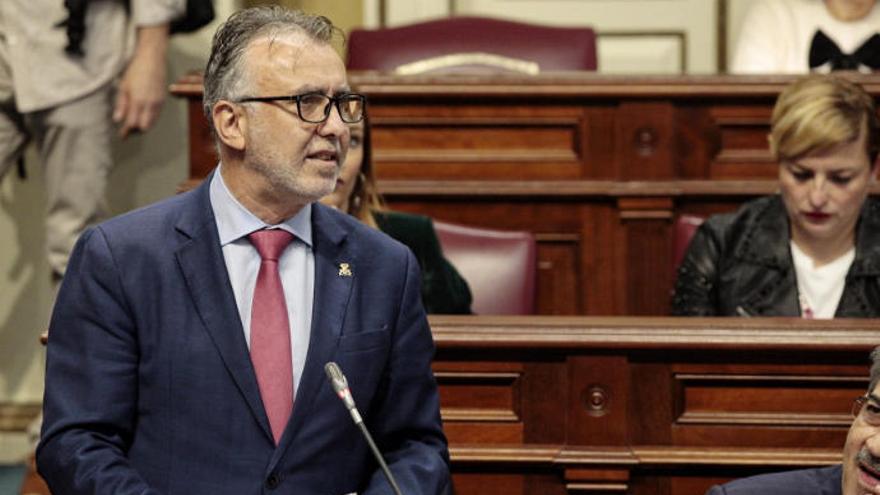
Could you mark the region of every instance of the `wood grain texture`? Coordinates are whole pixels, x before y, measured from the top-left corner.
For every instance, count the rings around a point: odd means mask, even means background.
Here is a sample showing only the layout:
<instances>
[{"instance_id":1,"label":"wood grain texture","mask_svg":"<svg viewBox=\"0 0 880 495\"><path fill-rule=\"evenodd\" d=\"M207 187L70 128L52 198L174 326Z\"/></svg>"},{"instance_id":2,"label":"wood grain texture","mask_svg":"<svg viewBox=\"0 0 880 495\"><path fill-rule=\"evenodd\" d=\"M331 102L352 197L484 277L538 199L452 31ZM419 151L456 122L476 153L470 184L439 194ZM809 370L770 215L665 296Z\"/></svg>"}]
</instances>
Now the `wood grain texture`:
<instances>
[{"instance_id":1,"label":"wood grain texture","mask_svg":"<svg viewBox=\"0 0 880 495\"><path fill-rule=\"evenodd\" d=\"M438 375L444 424L449 440L457 494L476 494L497 483L523 494L556 493L702 495L711 484L758 473L838 463L850 420L850 404L868 385L868 355L878 341L880 322L868 320L733 319L729 318L431 316L430 321L437 349L433 368Z\"/></svg>"},{"instance_id":2,"label":"wood grain texture","mask_svg":"<svg viewBox=\"0 0 880 495\"><path fill-rule=\"evenodd\" d=\"M777 191L777 168L766 144L774 98L795 76L613 76L576 72L535 75L435 75L403 76L374 72L351 73L350 84L369 98L368 111L373 132L374 167L381 191L391 208L428 215L443 221L481 227L532 231L538 238L538 312L547 315L667 315L674 274L672 247L673 222L681 213L704 215L733 210L747 200ZM173 93L189 101L191 171L185 189L207 175L217 161L201 105L201 78L191 74L172 86ZM873 95L880 95L880 75L849 75Z\"/></svg>"}]
</instances>

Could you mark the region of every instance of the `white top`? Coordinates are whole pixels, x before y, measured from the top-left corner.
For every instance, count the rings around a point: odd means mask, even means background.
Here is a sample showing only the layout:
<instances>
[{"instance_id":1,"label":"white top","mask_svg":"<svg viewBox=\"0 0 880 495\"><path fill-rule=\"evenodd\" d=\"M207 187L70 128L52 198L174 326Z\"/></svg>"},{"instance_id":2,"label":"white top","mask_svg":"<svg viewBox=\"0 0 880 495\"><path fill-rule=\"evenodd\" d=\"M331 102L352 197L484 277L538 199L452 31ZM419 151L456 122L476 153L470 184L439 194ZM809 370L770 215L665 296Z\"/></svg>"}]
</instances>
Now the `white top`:
<instances>
[{"instance_id":1,"label":"white top","mask_svg":"<svg viewBox=\"0 0 880 495\"><path fill-rule=\"evenodd\" d=\"M790 246L796 274L797 286L802 317L828 319L833 318L844 289L846 276L855 256L855 248L851 249L839 258L823 266L816 267L813 260L800 249L792 240Z\"/></svg>"},{"instance_id":2,"label":"white top","mask_svg":"<svg viewBox=\"0 0 880 495\"><path fill-rule=\"evenodd\" d=\"M124 1L92 1L88 3L85 20L86 32L82 47L85 53L85 57L73 57L64 52L68 42L66 28L56 26L69 17L62 0L0 0L0 101L14 95L18 112L30 112L46 109L84 97L112 82L123 71L134 49L134 27L164 24L181 15L185 8L185 0L131 0L131 15L127 13Z\"/></svg>"},{"instance_id":3,"label":"white top","mask_svg":"<svg viewBox=\"0 0 880 495\"><path fill-rule=\"evenodd\" d=\"M809 53L811 41L817 30L821 29L829 38L835 42L843 53L851 54L875 33L880 32L880 1L875 5L869 14L862 19L851 22L840 21L831 16L822 0L759 0L746 14L737 41L730 69L731 73L745 74L776 73L805 74L809 72Z\"/></svg>"},{"instance_id":4,"label":"white top","mask_svg":"<svg viewBox=\"0 0 880 495\"><path fill-rule=\"evenodd\" d=\"M218 167L210 185L210 197L225 262L247 344L250 346L250 325L253 296L261 261L259 253L247 238L247 234L269 227L238 202L226 187ZM284 292L290 326L294 394L298 391L309 345L314 295L315 265L312 245L311 204L308 204L295 216L274 227L280 228L292 233L296 237L278 259L278 266Z\"/></svg>"}]
</instances>

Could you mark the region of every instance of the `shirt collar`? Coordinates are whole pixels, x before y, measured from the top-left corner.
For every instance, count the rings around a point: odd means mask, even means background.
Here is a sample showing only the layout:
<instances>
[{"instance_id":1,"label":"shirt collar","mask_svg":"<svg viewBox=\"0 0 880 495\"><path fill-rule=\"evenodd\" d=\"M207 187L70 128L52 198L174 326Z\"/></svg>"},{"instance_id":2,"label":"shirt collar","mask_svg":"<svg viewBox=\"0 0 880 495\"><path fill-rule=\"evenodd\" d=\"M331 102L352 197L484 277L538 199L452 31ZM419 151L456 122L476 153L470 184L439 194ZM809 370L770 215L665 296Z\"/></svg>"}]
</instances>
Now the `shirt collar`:
<instances>
[{"instance_id":1,"label":"shirt collar","mask_svg":"<svg viewBox=\"0 0 880 495\"><path fill-rule=\"evenodd\" d=\"M307 245L312 247L311 203L307 204L295 215L276 225L269 225L264 222L237 201L227 187L220 172L222 165L220 163L212 177L210 187L210 200L215 216L221 247L231 243L255 231L271 227L283 229L291 233L298 239Z\"/></svg>"}]
</instances>

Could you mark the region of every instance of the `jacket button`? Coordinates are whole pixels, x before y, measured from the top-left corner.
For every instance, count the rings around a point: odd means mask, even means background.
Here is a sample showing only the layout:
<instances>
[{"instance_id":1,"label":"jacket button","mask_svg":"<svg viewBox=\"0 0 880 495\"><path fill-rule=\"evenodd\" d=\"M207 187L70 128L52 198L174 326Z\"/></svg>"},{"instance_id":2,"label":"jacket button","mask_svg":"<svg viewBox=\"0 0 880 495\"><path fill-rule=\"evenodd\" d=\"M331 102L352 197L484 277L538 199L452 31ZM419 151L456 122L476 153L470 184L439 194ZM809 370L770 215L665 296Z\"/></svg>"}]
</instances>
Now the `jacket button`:
<instances>
[{"instance_id":1,"label":"jacket button","mask_svg":"<svg viewBox=\"0 0 880 495\"><path fill-rule=\"evenodd\" d=\"M273 474L269 475L265 483L266 487L271 490L277 488L280 484L280 478L277 474L273 473Z\"/></svg>"}]
</instances>

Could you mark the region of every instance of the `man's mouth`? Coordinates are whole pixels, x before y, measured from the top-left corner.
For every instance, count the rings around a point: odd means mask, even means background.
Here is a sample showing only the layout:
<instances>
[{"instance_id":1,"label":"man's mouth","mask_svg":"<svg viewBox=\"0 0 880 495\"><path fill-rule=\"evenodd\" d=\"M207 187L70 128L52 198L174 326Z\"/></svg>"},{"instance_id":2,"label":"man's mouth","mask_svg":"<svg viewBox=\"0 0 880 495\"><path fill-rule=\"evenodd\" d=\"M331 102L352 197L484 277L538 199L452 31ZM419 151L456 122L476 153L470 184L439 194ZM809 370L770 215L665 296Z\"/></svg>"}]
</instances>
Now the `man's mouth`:
<instances>
[{"instance_id":1,"label":"man's mouth","mask_svg":"<svg viewBox=\"0 0 880 495\"><path fill-rule=\"evenodd\" d=\"M880 484L880 458L875 457L872 453L863 447L856 456L855 463L858 468L858 484L873 493Z\"/></svg>"},{"instance_id":2,"label":"man's mouth","mask_svg":"<svg viewBox=\"0 0 880 495\"><path fill-rule=\"evenodd\" d=\"M337 153L332 150L323 150L308 154L307 158L315 160L328 161L337 162Z\"/></svg>"},{"instance_id":3,"label":"man's mouth","mask_svg":"<svg viewBox=\"0 0 880 495\"><path fill-rule=\"evenodd\" d=\"M869 466L860 463L858 466L859 470L859 483L868 488L873 489L880 484L880 474L875 470Z\"/></svg>"}]
</instances>

